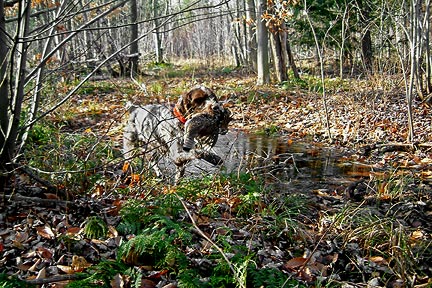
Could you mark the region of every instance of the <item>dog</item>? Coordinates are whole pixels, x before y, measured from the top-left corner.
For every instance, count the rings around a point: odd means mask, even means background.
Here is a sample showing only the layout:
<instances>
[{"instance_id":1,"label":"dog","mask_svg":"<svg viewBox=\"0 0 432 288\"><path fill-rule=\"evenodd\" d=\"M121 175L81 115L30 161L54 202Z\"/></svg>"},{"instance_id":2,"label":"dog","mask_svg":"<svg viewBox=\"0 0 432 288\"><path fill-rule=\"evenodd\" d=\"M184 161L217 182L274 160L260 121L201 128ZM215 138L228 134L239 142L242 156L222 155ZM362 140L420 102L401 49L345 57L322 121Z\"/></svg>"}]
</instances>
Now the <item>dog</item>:
<instances>
[{"instance_id":1,"label":"dog","mask_svg":"<svg viewBox=\"0 0 432 288\"><path fill-rule=\"evenodd\" d=\"M209 151L216 144L219 134L226 134L228 130L228 124L232 120L230 111L219 102L216 95L208 88L201 86L192 89L180 97L173 107L160 104L151 104L143 106L129 104L127 109L130 114L123 136L123 149L126 160L131 160L139 149L153 169L157 177L162 177L163 173L157 163L163 158L169 158L176 165L175 183L178 183L185 173L185 165L195 159L202 159L214 165L220 165L223 161L219 156Z\"/></svg>"}]
</instances>

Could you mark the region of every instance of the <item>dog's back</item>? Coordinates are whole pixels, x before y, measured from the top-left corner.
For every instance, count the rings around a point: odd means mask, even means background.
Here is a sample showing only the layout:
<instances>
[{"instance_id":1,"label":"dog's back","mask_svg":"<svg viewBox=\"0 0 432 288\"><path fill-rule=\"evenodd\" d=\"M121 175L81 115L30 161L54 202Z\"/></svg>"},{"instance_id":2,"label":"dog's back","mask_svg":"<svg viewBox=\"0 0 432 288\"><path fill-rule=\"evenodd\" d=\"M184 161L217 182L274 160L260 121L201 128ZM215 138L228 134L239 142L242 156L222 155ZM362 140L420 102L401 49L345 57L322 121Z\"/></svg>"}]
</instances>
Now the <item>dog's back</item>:
<instances>
[{"instance_id":1,"label":"dog's back","mask_svg":"<svg viewBox=\"0 0 432 288\"><path fill-rule=\"evenodd\" d=\"M123 147L126 159L133 156L133 151L139 147L144 152L153 152L156 150L160 153L164 154L171 150L170 147L181 139L182 139L183 133L179 126L178 122L172 114L171 108L164 105L155 104L145 106L131 105L127 108L130 114L127 125L124 131L124 136ZM179 151L179 146L174 149Z\"/></svg>"}]
</instances>

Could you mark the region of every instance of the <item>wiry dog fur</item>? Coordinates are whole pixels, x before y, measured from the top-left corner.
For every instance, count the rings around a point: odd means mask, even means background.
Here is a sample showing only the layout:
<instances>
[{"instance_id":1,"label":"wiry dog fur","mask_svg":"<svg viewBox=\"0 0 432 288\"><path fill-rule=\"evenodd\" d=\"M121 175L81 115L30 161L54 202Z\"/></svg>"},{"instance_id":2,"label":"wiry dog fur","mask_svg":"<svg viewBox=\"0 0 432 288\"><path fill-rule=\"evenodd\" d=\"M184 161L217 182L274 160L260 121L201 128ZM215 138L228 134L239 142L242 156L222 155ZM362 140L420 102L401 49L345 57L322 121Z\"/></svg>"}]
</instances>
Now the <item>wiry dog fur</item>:
<instances>
[{"instance_id":1,"label":"wiry dog fur","mask_svg":"<svg viewBox=\"0 0 432 288\"><path fill-rule=\"evenodd\" d=\"M165 105L156 104L143 106L131 105L127 108L130 114L124 133L123 147L126 159L131 159L136 153L138 147L159 177L163 175L158 165L159 159L163 157L170 158L176 166L176 183L185 174L185 165L193 159L203 159L215 165L222 163L221 158L209 151L216 143L219 134L225 134L228 130L228 124L231 119L229 110L223 107L215 95L210 89L203 87L198 87L181 96L173 108Z\"/></svg>"}]
</instances>

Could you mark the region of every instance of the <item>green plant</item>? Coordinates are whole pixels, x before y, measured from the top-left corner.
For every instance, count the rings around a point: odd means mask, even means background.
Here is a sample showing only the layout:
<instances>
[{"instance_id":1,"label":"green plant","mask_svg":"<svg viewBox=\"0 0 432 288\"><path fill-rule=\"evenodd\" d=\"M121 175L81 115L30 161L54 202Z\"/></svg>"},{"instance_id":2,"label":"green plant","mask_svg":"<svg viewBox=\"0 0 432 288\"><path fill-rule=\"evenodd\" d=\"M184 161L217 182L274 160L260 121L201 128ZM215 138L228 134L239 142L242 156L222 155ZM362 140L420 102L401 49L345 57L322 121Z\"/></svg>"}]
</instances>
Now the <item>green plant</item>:
<instances>
[{"instance_id":1,"label":"green plant","mask_svg":"<svg viewBox=\"0 0 432 288\"><path fill-rule=\"evenodd\" d=\"M279 270L274 268L270 268L258 269L252 265L248 265L248 283L253 287L279 288L300 287L308 287L300 283L294 279L289 279L288 275L285 274Z\"/></svg>"},{"instance_id":2,"label":"green plant","mask_svg":"<svg viewBox=\"0 0 432 288\"><path fill-rule=\"evenodd\" d=\"M143 223L144 229L140 231L140 234L123 244L119 249L118 256L121 258L133 263L142 259L151 260L152 264L158 267L171 268L180 266L180 268L184 266L185 257L173 243L190 243L192 236L185 225L174 222L169 216L158 214L149 214ZM151 212L161 212L161 210L157 209Z\"/></svg>"},{"instance_id":3,"label":"green plant","mask_svg":"<svg viewBox=\"0 0 432 288\"><path fill-rule=\"evenodd\" d=\"M137 275L132 273L130 269L128 271L128 267L122 263L117 261L102 261L96 265L89 268L83 273L78 274L85 279L77 280L72 282L65 287L70 288L81 288L104 287L108 288L111 287L111 282L115 275L119 274L123 275L126 274L137 277ZM141 287L136 285L132 287Z\"/></svg>"},{"instance_id":4,"label":"green plant","mask_svg":"<svg viewBox=\"0 0 432 288\"><path fill-rule=\"evenodd\" d=\"M14 288L18 287L29 288L34 287L36 286L27 283L19 279L15 276L11 276L6 274L7 273L0 273L0 288Z\"/></svg>"},{"instance_id":5,"label":"green plant","mask_svg":"<svg viewBox=\"0 0 432 288\"><path fill-rule=\"evenodd\" d=\"M387 259L389 271L399 277L404 278L416 273L422 273L417 270L420 259L419 255L424 255L422 247L426 247L423 240L419 239L414 246L410 239L411 230L405 226L391 215L383 215L368 207L347 205L343 211L336 215L334 224L337 234L343 238L343 242L346 246L351 243L357 243L362 251L361 257L368 258L378 256Z\"/></svg>"},{"instance_id":6,"label":"green plant","mask_svg":"<svg viewBox=\"0 0 432 288\"><path fill-rule=\"evenodd\" d=\"M84 235L88 238L93 239L97 239L102 238L106 236L108 232L108 228L106 223L100 218L96 216L92 216L87 219L83 230Z\"/></svg>"},{"instance_id":7,"label":"green plant","mask_svg":"<svg viewBox=\"0 0 432 288\"><path fill-rule=\"evenodd\" d=\"M279 131L280 131L280 127L276 125L271 125L269 126L257 131L256 133L257 135L274 136L278 135Z\"/></svg>"},{"instance_id":8,"label":"green plant","mask_svg":"<svg viewBox=\"0 0 432 288\"><path fill-rule=\"evenodd\" d=\"M143 201L133 200L128 200L123 206L119 213L122 219L122 220L117 227L117 231L125 235L130 234L137 234L143 228L145 224L145 220L151 212L146 205L147 203Z\"/></svg>"}]
</instances>

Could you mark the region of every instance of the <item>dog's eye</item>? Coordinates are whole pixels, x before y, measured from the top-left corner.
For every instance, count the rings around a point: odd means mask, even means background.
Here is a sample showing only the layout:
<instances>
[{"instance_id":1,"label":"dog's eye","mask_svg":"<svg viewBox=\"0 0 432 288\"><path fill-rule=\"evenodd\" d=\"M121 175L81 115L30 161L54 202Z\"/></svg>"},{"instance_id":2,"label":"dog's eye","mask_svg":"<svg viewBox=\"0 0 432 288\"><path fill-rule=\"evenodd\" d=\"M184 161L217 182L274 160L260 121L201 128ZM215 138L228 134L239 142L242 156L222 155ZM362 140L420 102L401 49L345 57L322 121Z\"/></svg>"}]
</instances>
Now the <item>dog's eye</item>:
<instances>
[{"instance_id":1,"label":"dog's eye","mask_svg":"<svg viewBox=\"0 0 432 288\"><path fill-rule=\"evenodd\" d=\"M193 99L193 103L198 106L202 104L205 100L205 98L201 97Z\"/></svg>"}]
</instances>

